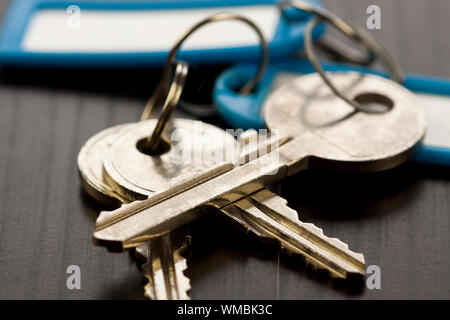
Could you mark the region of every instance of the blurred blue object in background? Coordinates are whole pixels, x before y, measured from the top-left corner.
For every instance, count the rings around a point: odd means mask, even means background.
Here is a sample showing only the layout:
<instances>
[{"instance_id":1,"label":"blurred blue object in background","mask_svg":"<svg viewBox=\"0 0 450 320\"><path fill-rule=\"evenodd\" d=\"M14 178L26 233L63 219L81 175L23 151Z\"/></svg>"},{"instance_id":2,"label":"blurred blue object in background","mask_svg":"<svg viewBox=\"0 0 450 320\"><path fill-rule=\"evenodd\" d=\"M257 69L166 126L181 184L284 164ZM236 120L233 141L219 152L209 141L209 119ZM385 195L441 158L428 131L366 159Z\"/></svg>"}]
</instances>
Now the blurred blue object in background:
<instances>
[{"instance_id":1,"label":"blurred blue object in background","mask_svg":"<svg viewBox=\"0 0 450 320\"><path fill-rule=\"evenodd\" d=\"M0 64L4 65L25 66L98 67L124 67L159 66L164 63L168 52L179 36L188 28L207 16L220 12L230 12L240 14L256 23L266 37L269 44L271 59L278 60L290 57L302 48L304 29L311 16L307 14L297 14L293 19L289 15L281 15L278 6L279 0L212 0L208 1L196 0L147 1L79 0L12 0L4 20L0 35ZM260 55L258 39L246 25L235 21L221 21L205 27L188 40L179 57L190 63L201 64L227 64L245 61L255 61ZM324 31L321 26L315 34L316 39ZM312 3L321 4L316 0L307 0Z\"/></svg>"}]
</instances>

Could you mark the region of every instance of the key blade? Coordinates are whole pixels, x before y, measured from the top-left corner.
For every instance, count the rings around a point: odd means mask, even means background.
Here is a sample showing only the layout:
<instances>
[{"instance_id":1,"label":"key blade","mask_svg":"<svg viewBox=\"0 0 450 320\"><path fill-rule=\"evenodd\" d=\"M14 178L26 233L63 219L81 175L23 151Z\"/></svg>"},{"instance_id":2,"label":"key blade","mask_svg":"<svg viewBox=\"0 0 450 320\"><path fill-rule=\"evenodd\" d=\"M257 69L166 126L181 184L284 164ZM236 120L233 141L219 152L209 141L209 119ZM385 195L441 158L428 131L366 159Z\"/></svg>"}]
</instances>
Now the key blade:
<instances>
[{"instance_id":1,"label":"key blade","mask_svg":"<svg viewBox=\"0 0 450 320\"><path fill-rule=\"evenodd\" d=\"M197 218L202 212L201 208L209 204L221 208L250 194L261 189L266 185L284 178L287 174L287 168L294 159L290 157L285 157L284 152L292 149L297 150L301 149L298 140L295 139L286 143L279 148L278 158L274 161L272 152L240 166L194 185L190 188L183 189L173 194L169 190L164 192L167 196L156 202L151 198L145 200L134 202L117 211L102 214L109 216L112 222L98 225L93 239L97 244L105 246L111 251L120 251L137 246L154 237L175 229ZM296 151L295 163L298 163L297 158L301 151Z\"/></svg>"},{"instance_id":2,"label":"key blade","mask_svg":"<svg viewBox=\"0 0 450 320\"><path fill-rule=\"evenodd\" d=\"M146 209L166 199L184 191L194 186L202 183L234 168L233 164L229 163L220 163L213 166L205 173L194 178L178 183L174 183L174 186L168 190L163 190L152 194L147 200L135 201L131 203L124 203L119 209L112 211L102 211L99 216L96 222L96 229L99 230L126 218L129 216Z\"/></svg>"},{"instance_id":3,"label":"key blade","mask_svg":"<svg viewBox=\"0 0 450 320\"><path fill-rule=\"evenodd\" d=\"M188 247L187 239L174 243L169 233L157 238L151 240L136 248L136 254L145 261L141 268L142 273L148 282L146 284L144 288L144 294L147 299L156 300L186 300L190 299L188 292L191 288L189 278L183 273L187 268L187 260L180 254Z\"/></svg>"},{"instance_id":4,"label":"key blade","mask_svg":"<svg viewBox=\"0 0 450 320\"><path fill-rule=\"evenodd\" d=\"M221 209L226 214L260 237L275 240L280 243L282 247L291 253L302 255L314 268L322 269L328 271L332 278L339 278L344 279L350 276L365 276L365 266L364 256L360 253L352 252L346 244L335 238L330 238L324 235L321 229L310 223L301 222L298 218L296 211L288 207L286 200L267 190L264 189Z\"/></svg>"}]
</instances>

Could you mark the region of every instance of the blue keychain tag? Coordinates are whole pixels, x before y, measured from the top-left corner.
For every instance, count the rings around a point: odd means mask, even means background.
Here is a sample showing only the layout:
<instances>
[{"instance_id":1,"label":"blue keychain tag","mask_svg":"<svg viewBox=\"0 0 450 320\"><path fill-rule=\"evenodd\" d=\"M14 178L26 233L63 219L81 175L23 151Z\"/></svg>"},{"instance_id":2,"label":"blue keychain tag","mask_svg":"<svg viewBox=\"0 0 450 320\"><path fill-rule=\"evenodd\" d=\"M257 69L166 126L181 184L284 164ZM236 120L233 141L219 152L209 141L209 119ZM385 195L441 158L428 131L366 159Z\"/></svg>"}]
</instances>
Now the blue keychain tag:
<instances>
[{"instance_id":1,"label":"blue keychain tag","mask_svg":"<svg viewBox=\"0 0 450 320\"><path fill-rule=\"evenodd\" d=\"M261 30L268 43L272 60L284 59L289 57L299 50L303 43L303 37L306 24L311 18L311 14L296 14L292 20L282 14L278 5L281 0L156 0L152 1L82 0L11 0L11 4L5 16L0 35L0 65L18 65L80 67L118 67L141 66L162 66L170 49L185 30L206 17L222 12L238 14L253 21ZM226 64L259 59L261 50L257 38L252 29L235 21L222 21L208 26L189 39L178 58L196 64ZM325 28L321 25L314 33L314 38L318 38ZM308 0L307 2L318 5L319 0Z\"/></svg>"},{"instance_id":2,"label":"blue keychain tag","mask_svg":"<svg viewBox=\"0 0 450 320\"><path fill-rule=\"evenodd\" d=\"M267 95L273 90L296 77L316 71L307 59L296 59L270 64L263 78L252 94L245 96L237 94L235 90L248 80L249 75L255 74L256 65L237 65L225 71L216 81L214 91L214 98L218 111L225 121L234 127L246 129L253 128L265 128L265 123L261 111ZM415 93L424 106L428 120L428 129L423 145L413 159L418 162L450 166L450 79L422 76L424 75L406 75L403 85ZM352 67L342 64L324 63L323 67L325 71L354 71L379 75L386 77L386 74L361 67Z\"/></svg>"}]
</instances>

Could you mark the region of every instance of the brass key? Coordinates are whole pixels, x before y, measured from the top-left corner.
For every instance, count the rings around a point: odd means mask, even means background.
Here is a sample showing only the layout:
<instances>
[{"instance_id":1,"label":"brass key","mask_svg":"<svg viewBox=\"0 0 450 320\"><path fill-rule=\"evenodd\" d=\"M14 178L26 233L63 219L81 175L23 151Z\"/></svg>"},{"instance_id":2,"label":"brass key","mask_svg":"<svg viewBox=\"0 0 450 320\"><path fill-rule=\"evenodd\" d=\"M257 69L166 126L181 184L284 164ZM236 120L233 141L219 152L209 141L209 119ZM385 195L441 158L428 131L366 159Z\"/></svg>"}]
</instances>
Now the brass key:
<instances>
[{"instance_id":1,"label":"brass key","mask_svg":"<svg viewBox=\"0 0 450 320\"><path fill-rule=\"evenodd\" d=\"M143 261L141 268L142 273L148 281L144 288L144 296L151 299L168 299L172 300L177 299L189 299L188 292L190 289L190 282L184 273L187 267L186 259L180 254L188 247L188 240L182 231L177 234L176 239L172 239L175 233L171 232L151 240L144 244L136 248L136 254L139 259ZM137 124L131 123L105 129L92 137L84 144L78 156L78 167L81 181L84 189L95 199L105 205L111 207L117 207L124 203L128 203L133 201L122 196L113 189L105 180L103 175L102 156L121 133L125 132Z\"/></svg>"},{"instance_id":2,"label":"brass key","mask_svg":"<svg viewBox=\"0 0 450 320\"><path fill-rule=\"evenodd\" d=\"M187 266L186 259L180 255L187 246L186 230L179 231L167 233L144 244L136 249L137 256L145 261L141 269L148 282L145 287L145 297L153 299L189 299L187 292L190 290L190 280L183 274ZM94 199L110 207L118 207L122 203L128 203L136 199L129 196L122 196L113 189L104 178L103 171L102 156L121 133L133 127L137 123L132 123L106 129L91 137L82 148L78 156L78 168L83 187ZM165 103L165 107L174 108L181 94L187 74L187 64L179 60L175 65L173 79ZM150 109L156 102L155 96L150 99L148 105ZM157 121L153 119L151 130L155 127ZM158 97L158 93L156 93L157 100L164 97Z\"/></svg>"},{"instance_id":3,"label":"brass key","mask_svg":"<svg viewBox=\"0 0 450 320\"><path fill-rule=\"evenodd\" d=\"M289 138L286 143L240 166L229 163L210 169L208 174L161 191L154 198L129 204L113 212L104 213L97 222L97 230L94 235L97 242L117 251L136 246L144 241L164 232L172 230L199 216L202 206L209 205L230 212L227 208L230 204L243 208L247 215L254 215L251 210L245 210L245 203L239 201L262 190L264 186L311 167L316 167L332 170L359 172L386 170L404 162L413 152L424 136L426 125L423 109L410 92L391 81L374 76L362 76L350 73L331 75L333 82L350 96L382 99L389 107L386 112L374 114L358 112L332 94L316 74L302 77L274 92L268 99L265 106L265 118L270 129L279 131L280 136ZM308 253L319 268L327 265L335 277L342 277L356 271L362 273L363 260L342 246L324 239L319 232L312 232L319 240L302 242L286 233L294 231L301 237L307 238L305 228L289 219L276 220L276 215L269 216L266 211L265 215L270 223L264 222L272 231L264 231L264 235L281 238L285 241L293 241L300 254ZM274 152L278 152L278 161L272 161ZM318 244L325 254L319 255ZM286 229L287 222L292 224Z\"/></svg>"}]
</instances>

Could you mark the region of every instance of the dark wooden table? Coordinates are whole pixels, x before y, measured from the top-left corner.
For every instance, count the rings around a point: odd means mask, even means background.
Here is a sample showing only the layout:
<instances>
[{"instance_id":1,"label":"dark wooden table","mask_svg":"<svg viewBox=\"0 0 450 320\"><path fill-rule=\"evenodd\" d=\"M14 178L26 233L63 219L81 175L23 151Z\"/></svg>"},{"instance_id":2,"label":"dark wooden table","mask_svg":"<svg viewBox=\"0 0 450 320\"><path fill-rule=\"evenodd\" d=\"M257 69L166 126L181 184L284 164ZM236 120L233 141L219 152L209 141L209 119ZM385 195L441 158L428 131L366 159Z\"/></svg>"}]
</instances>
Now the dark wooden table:
<instances>
[{"instance_id":1,"label":"dark wooden table","mask_svg":"<svg viewBox=\"0 0 450 320\"><path fill-rule=\"evenodd\" d=\"M137 120L149 93L148 73L153 72L155 82L159 72L154 70L121 71L9 69L1 71L0 96L0 213L0 298L75 299L141 299L143 279L128 254L112 254L92 243L94 222L101 207L89 198L81 189L77 174L76 157L80 147L91 135L106 127ZM192 286L191 295L194 299L246 298L253 299L339 299L450 298L450 169L407 164L385 173L360 176L347 176L312 172L293 177L278 187L303 220L317 223L329 235L336 236L349 244L352 249L365 253L367 265L378 265L381 269L381 289L350 293L346 290L334 288L308 272L297 261L289 259L275 247L263 245L231 227L223 227L216 215L200 219L192 225L193 245L188 254L189 272ZM406 71L445 76L450 76L449 2L445 0L324 0L329 8L358 25L364 26L367 17L366 9L369 4L378 4L382 10L382 29L372 32L391 52ZM68 290L66 286L66 267L77 264L81 269L81 290ZM0 1L0 11L5 12L7 1Z\"/></svg>"}]
</instances>

